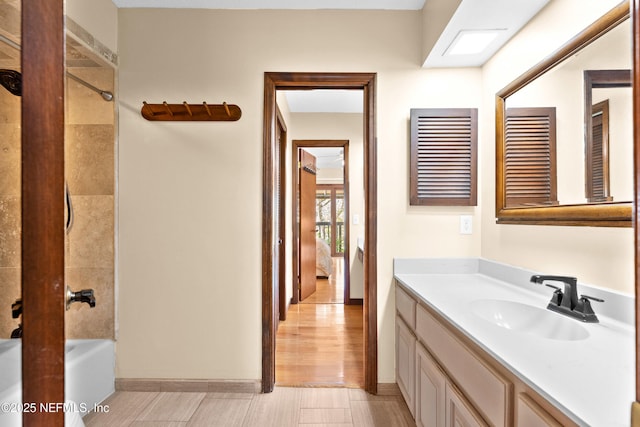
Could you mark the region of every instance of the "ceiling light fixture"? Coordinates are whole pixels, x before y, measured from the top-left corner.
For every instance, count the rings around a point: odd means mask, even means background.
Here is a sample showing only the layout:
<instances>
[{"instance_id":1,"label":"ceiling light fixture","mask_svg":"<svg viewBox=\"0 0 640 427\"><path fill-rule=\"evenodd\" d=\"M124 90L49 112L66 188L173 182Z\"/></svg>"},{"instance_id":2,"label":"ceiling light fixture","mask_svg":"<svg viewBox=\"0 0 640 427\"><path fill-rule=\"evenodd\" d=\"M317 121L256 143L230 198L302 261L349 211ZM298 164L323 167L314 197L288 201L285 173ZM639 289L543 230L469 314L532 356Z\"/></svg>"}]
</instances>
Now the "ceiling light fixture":
<instances>
[{"instance_id":1,"label":"ceiling light fixture","mask_svg":"<svg viewBox=\"0 0 640 427\"><path fill-rule=\"evenodd\" d=\"M491 30L461 30L456 36L445 52L445 55L471 55L478 54L485 50L498 36L506 30L504 29L493 29Z\"/></svg>"}]
</instances>

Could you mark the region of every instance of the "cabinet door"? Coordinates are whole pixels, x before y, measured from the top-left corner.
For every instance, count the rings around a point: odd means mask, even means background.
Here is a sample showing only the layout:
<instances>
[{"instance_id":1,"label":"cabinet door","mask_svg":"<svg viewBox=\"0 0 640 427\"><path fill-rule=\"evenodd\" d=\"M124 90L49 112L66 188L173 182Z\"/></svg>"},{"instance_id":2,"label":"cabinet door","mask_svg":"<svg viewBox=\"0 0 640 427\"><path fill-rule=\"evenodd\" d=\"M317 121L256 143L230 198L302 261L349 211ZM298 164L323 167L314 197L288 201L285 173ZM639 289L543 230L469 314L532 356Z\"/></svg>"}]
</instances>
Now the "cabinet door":
<instances>
[{"instance_id":1,"label":"cabinet door","mask_svg":"<svg viewBox=\"0 0 640 427\"><path fill-rule=\"evenodd\" d=\"M555 427L561 427L561 424L556 421L551 415L525 394L521 394L518 396L517 407L517 416L516 427L540 427L544 426Z\"/></svg>"},{"instance_id":2,"label":"cabinet door","mask_svg":"<svg viewBox=\"0 0 640 427\"><path fill-rule=\"evenodd\" d=\"M396 380L402 394L412 415L415 413L414 392L415 370L415 352L416 340L413 334L400 317L396 316Z\"/></svg>"},{"instance_id":3,"label":"cabinet door","mask_svg":"<svg viewBox=\"0 0 640 427\"><path fill-rule=\"evenodd\" d=\"M416 344L416 366L415 411L415 419L417 427L445 427L445 413L446 407L445 403L446 391L446 377L439 367L422 345Z\"/></svg>"},{"instance_id":4,"label":"cabinet door","mask_svg":"<svg viewBox=\"0 0 640 427\"><path fill-rule=\"evenodd\" d=\"M451 383L447 383L446 388L446 427L486 427L488 426L461 394Z\"/></svg>"}]
</instances>

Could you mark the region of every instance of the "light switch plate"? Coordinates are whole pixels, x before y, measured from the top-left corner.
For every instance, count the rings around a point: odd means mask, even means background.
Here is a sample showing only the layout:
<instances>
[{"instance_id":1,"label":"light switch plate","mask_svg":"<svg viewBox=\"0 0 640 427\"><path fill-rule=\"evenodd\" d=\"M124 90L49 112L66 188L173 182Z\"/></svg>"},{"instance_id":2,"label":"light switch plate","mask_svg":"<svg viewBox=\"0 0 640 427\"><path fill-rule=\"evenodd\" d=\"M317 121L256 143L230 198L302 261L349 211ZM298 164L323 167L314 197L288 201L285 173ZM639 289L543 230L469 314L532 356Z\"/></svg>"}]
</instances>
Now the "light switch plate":
<instances>
[{"instance_id":1,"label":"light switch plate","mask_svg":"<svg viewBox=\"0 0 640 427\"><path fill-rule=\"evenodd\" d=\"M473 230L472 224L473 218L471 215L461 215L460 218L460 234L466 234L468 235L472 234Z\"/></svg>"}]
</instances>

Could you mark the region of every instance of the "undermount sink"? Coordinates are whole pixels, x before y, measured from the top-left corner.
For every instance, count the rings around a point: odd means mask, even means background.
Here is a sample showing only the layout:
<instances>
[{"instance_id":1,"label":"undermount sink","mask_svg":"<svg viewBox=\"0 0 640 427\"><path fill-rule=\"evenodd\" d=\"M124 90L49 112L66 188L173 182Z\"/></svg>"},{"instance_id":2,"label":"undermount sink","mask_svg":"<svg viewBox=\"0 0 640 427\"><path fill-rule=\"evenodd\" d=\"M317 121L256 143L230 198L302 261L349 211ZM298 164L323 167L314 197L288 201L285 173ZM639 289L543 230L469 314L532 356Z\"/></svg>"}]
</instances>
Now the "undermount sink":
<instances>
[{"instance_id":1,"label":"undermount sink","mask_svg":"<svg viewBox=\"0 0 640 427\"><path fill-rule=\"evenodd\" d=\"M587 329L576 321L545 309L513 301L492 299L484 299L471 302L471 312L486 321L503 328L554 340L573 341L586 339L590 336Z\"/></svg>"}]
</instances>

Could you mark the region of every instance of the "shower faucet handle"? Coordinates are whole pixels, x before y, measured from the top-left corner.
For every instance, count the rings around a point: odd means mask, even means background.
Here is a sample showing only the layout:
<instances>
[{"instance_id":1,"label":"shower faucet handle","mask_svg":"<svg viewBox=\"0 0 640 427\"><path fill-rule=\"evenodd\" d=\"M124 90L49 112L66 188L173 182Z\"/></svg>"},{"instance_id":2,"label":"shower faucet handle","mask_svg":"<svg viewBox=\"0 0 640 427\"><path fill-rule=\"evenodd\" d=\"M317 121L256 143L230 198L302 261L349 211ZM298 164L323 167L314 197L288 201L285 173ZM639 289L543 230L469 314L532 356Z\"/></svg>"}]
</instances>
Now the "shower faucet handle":
<instances>
[{"instance_id":1,"label":"shower faucet handle","mask_svg":"<svg viewBox=\"0 0 640 427\"><path fill-rule=\"evenodd\" d=\"M91 307L95 307L95 298L93 289L84 289L79 291L73 292L67 285L66 300L66 309L68 310L71 304L75 302L86 303Z\"/></svg>"}]
</instances>

